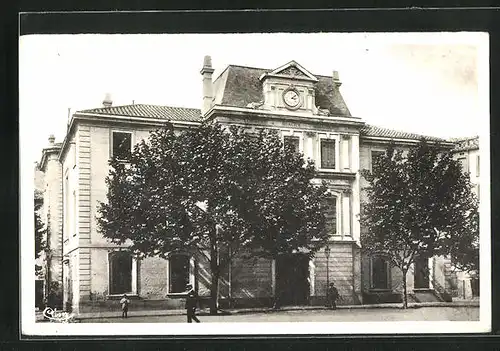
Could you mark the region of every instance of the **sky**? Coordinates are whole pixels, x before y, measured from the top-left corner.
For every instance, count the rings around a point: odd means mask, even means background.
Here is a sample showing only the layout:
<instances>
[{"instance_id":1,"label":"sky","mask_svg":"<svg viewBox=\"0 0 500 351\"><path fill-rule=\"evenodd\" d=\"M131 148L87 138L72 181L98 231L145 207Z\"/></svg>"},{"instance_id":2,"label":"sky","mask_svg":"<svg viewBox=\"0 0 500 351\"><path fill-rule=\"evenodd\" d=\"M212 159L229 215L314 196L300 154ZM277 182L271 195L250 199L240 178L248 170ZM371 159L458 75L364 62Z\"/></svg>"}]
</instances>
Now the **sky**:
<instances>
[{"instance_id":1,"label":"sky","mask_svg":"<svg viewBox=\"0 0 500 351\"><path fill-rule=\"evenodd\" d=\"M415 34L393 33L306 33L257 34L78 35L31 35L21 37L19 58L20 130L23 148L29 145L23 154L34 162L40 159L42 148L47 145L49 135L54 134L57 142L64 139L69 114L79 110L100 107L106 92L111 94L114 106L138 103L200 108L202 87L200 71L205 55L211 55L215 78L230 64L269 69L274 69L294 59L313 74L331 76L333 70L338 71L342 83L341 92L352 115L362 118L366 123L388 128L447 138L478 135L488 122L488 36L480 33L419 33Z\"/></svg>"}]
</instances>

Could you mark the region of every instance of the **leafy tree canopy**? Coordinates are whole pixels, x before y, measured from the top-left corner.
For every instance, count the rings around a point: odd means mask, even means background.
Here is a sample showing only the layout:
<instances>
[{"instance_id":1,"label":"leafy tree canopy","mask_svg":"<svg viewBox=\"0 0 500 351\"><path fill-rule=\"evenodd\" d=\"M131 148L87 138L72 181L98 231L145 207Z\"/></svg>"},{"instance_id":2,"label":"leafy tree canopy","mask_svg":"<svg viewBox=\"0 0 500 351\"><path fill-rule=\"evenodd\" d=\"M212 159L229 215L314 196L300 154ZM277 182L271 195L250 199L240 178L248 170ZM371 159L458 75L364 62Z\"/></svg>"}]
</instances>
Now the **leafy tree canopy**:
<instances>
[{"instance_id":1,"label":"leafy tree canopy","mask_svg":"<svg viewBox=\"0 0 500 351\"><path fill-rule=\"evenodd\" d=\"M275 131L263 130L256 134L245 133L242 129L235 127L223 127L216 123L208 123L182 132L175 131L170 124L151 133L149 138L136 144L128 162L124 163L112 158L110 162L110 171L106 181L108 189L107 202L100 204L98 220L99 227L104 236L117 243L130 243L130 249L141 255L166 257L173 252L194 252L205 248L210 254L207 258L210 262L213 276L212 285L216 285L220 271L236 253L273 257L279 254L301 251L311 255L326 243L328 236L325 230L324 201L327 189L323 186L314 186L311 181L316 175L312 161L305 161L302 155L283 145L280 137Z\"/></svg>"},{"instance_id":2,"label":"leafy tree canopy","mask_svg":"<svg viewBox=\"0 0 500 351\"><path fill-rule=\"evenodd\" d=\"M476 260L473 256L478 253L478 202L471 190L469 176L463 172L459 163L454 159L449 151L444 150L437 145L429 145L424 139L417 146L410 149L404 158L401 150L396 150L394 144L390 145L384 154L374 159L372 171L364 170L363 175L368 182L368 186L365 190L367 195L367 202L363 203L361 220L366 232L362 236L362 246L367 251L385 256L393 265L400 268L404 275L417 257L431 257L435 255L451 255L457 265L464 267L473 267Z\"/></svg>"},{"instance_id":3,"label":"leafy tree canopy","mask_svg":"<svg viewBox=\"0 0 500 351\"><path fill-rule=\"evenodd\" d=\"M46 249L45 237L46 229L44 224L40 216L39 212L41 205L41 194L35 192L34 222L35 226L35 259L38 259L43 251ZM35 264L35 273L40 275L42 267Z\"/></svg>"},{"instance_id":4,"label":"leafy tree canopy","mask_svg":"<svg viewBox=\"0 0 500 351\"><path fill-rule=\"evenodd\" d=\"M106 181L108 187L107 202L100 204L99 226L104 236L118 243L123 243L130 239L133 250L146 256L155 255L164 256L171 252L182 251L208 245L211 225L216 224L220 229L217 235L217 242L229 246L235 250L242 247L254 248L263 257L302 249L317 250L326 240L322 201L325 197L325 187L312 185L311 180L316 176L312 161L306 162L300 154L284 148L280 137L273 131L263 130L257 134L248 134L235 127L225 129L218 124L206 124L180 133L175 132L171 126L152 132L148 140L143 140L135 146L128 164L114 159L110 161L111 169Z\"/></svg>"}]
</instances>

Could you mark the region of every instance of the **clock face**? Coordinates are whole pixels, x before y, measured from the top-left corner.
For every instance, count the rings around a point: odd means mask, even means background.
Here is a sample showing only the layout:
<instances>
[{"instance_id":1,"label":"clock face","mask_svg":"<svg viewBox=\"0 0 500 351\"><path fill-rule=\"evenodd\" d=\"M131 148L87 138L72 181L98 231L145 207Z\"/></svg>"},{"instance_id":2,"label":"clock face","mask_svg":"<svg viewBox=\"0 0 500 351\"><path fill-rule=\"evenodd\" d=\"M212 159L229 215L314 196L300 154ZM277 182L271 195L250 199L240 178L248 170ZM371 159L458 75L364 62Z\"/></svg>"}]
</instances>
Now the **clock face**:
<instances>
[{"instance_id":1,"label":"clock face","mask_svg":"<svg viewBox=\"0 0 500 351\"><path fill-rule=\"evenodd\" d=\"M283 99L286 105L293 108L298 107L300 103L300 97L297 91L295 90L289 90L285 92L283 96Z\"/></svg>"}]
</instances>

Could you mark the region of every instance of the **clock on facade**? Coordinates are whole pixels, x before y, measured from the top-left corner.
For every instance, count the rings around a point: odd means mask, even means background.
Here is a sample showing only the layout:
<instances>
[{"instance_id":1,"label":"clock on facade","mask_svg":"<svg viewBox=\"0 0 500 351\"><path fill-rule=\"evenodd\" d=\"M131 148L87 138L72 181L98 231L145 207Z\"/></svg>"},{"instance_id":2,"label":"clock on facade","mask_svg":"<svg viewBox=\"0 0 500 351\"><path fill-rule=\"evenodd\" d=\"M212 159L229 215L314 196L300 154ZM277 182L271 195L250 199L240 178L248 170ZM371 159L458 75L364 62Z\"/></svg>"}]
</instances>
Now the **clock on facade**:
<instances>
[{"instance_id":1,"label":"clock on facade","mask_svg":"<svg viewBox=\"0 0 500 351\"><path fill-rule=\"evenodd\" d=\"M300 107L301 100L298 91L292 88L284 91L283 96L283 100L286 106L293 109Z\"/></svg>"}]
</instances>

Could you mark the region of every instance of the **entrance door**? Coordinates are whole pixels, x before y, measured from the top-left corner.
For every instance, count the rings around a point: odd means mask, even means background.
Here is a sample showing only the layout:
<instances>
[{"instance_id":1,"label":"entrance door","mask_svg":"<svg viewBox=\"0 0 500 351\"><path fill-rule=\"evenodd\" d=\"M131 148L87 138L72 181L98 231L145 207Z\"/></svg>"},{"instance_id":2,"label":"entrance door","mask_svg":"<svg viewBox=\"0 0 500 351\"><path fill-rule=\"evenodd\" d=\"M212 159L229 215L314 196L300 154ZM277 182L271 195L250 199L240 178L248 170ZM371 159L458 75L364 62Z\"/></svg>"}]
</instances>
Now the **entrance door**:
<instances>
[{"instance_id":1,"label":"entrance door","mask_svg":"<svg viewBox=\"0 0 500 351\"><path fill-rule=\"evenodd\" d=\"M414 266L415 267L414 272L414 288L421 288L428 289L429 287L429 274L428 259L423 257L424 258L420 258L416 259Z\"/></svg>"},{"instance_id":2,"label":"entrance door","mask_svg":"<svg viewBox=\"0 0 500 351\"><path fill-rule=\"evenodd\" d=\"M291 254L289 255L280 255L276 261L276 295L279 296L279 301L281 305L307 305L310 293L308 280L309 276L309 258L303 254Z\"/></svg>"}]
</instances>

